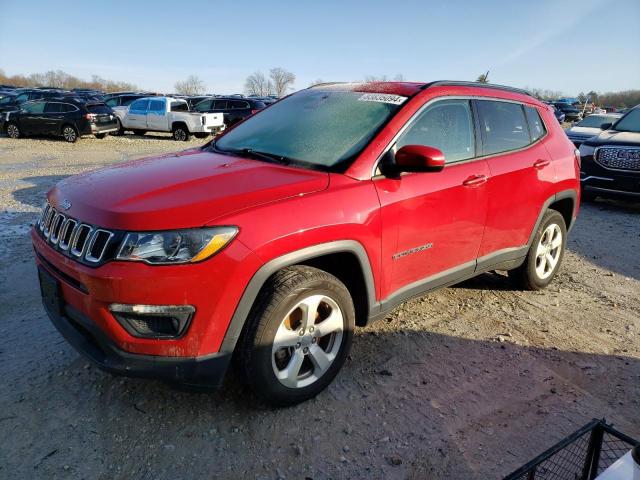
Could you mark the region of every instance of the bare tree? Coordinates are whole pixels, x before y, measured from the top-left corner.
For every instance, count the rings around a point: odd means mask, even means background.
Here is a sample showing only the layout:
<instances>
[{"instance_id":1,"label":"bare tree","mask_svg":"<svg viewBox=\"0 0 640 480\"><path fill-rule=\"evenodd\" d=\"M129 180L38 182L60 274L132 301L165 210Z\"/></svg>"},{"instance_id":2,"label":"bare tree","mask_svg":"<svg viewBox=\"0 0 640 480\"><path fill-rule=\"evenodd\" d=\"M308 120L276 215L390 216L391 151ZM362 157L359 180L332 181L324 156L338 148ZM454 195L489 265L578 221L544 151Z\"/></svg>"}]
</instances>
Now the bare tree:
<instances>
[{"instance_id":1,"label":"bare tree","mask_svg":"<svg viewBox=\"0 0 640 480\"><path fill-rule=\"evenodd\" d=\"M194 75L190 75L187 79L183 81L179 81L174 84L174 88L176 93L186 95L196 95L204 93L205 89L205 85L203 81L198 77Z\"/></svg>"},{"instance_id":2,"label":"bare tree","mask_svg":"<svg viewBox=\"0 0 640 480\"><path fill-rule=\"evenodd\" d=\"M482 74L477 77L476 82L481 83L489 83L488 79L489 71L485 72L487 73Z\"/></svg>"},{"instance_id":3,"label":"bare tree","mask_svg":"<svg viewBox=\"0 0 640 480\"><path fill-rule=\"evenodd\" d=\"M272 84L274 94L280 97L285 95L292 88L295 81L295 74L284 69L279 67L274 68L270 69L269 74Z\"/></svg>"},{"instance_id":4,"label":"bare tree","mask_svg":"<svg viewBox=\"0 0 640 480\"><path fill-rule=\"evenodd\" d=\"M94 74L91 81L86 81L61 71L50 71L43 73L35 73L28 76L19 75L8 76L0 69L0 83L26 87L37 87L48 86L71 89L72 88L91 88L107 92L127 90L139 90L136 85L126 82L106 80Z\"/></svg>"},{"instance_id":5,"label":"bare tree","mask_svg":"<svg viewBox=\"0 0 640 480\"><path fill-rule=\"evenodd\" d=\"M265 96L269 95L272 87L270 82L261 71L257 71L247 77L245 81L244 89L246 93L250 95Z\"/></svg>"},{"instance_id":6,"label":"bare tree","mask_svg":"<svg viewBox=\"0 0 640 480\"><path fill-rule=\"evenodd\" d=\"M388 81L388 77L385 75L378 76L374 75L367 75L363 78L365 82L384 82Z\"/></svg>"}]
</instances>

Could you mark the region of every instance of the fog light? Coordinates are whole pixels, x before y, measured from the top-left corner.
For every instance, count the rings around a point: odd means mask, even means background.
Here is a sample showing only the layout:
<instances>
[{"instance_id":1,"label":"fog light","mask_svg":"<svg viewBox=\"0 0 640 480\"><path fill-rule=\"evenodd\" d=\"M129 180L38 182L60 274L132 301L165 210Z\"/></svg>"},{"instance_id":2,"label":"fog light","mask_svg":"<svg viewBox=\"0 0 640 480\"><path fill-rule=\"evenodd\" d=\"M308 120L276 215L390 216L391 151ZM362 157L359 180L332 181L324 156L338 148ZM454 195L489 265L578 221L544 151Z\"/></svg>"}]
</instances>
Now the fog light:
<instances>
[{"instance_id":1,"label":"fog light","mask_svg":"<svg viewBox=\"0 0 640 480\"><path fill-rule=\"evenodd\" d=\"M138 305L110 304L109 309L116 319L128 333L135 337L142 338L153 338L160 339L179 338L185 333L195 312L195 307L188 305Z\"/></svg>"}]
</instances>

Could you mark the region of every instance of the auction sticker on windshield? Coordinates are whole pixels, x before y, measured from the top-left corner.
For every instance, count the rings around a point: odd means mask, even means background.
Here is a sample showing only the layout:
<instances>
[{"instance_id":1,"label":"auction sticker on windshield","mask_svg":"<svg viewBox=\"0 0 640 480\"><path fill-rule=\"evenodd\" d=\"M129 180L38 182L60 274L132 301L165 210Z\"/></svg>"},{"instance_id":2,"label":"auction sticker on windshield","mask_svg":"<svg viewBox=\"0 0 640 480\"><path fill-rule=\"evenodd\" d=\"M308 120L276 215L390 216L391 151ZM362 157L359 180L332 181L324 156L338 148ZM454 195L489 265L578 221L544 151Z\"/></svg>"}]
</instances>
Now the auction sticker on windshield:
<instances>
[{"instance_id":1,"label":"auction sticker on windshield","mask_svg":"<svg viewBox=\"0 0 640 480\"><path fill-rule=\"evenodd\" d=\"M386 103L398 105L402 104L407 98L403 96L389 94L369 93L365 93L357 99L360 101L364 101Z\"/></svg>"}]
</instances>

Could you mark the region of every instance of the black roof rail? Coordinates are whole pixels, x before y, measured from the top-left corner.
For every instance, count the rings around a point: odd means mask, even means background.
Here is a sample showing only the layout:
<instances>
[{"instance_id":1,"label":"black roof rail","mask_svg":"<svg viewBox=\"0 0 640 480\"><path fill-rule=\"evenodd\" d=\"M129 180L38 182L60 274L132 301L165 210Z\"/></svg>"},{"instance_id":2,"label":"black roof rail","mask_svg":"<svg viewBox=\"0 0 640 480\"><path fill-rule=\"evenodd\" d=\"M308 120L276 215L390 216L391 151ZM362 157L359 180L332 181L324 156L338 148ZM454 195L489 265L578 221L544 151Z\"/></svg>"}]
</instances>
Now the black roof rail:
<instances>
[{"instance_id":1,"label":"black roof rail","mask_svg":"<svg viewBox=\"0 0 640 480\"><path fill-rule=\"evenodd\" d=\"M512 92L526 95L535 98L535 96L526 90L513 87L495 84L485 83L466 81L457 81L442 80L430 82L424 85L421 89L426 89L430 87L437 86L462 86L477 87L493 89Z\"/></svg>"}]
</instances>

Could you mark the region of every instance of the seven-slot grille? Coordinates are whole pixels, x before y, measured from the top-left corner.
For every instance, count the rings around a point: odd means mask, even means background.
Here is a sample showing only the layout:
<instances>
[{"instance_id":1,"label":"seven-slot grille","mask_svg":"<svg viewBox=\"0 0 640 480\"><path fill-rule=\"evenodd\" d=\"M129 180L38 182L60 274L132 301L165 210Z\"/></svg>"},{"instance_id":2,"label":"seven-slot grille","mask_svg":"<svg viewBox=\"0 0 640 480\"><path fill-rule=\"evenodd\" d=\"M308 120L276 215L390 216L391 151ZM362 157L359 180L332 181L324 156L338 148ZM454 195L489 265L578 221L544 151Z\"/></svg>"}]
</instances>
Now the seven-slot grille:
<instances>
[{"instance_id":1,"label":"seven-slot grille","mask_svg":"<svg viewBox=\"0 0 640 480\"><path fill-rule=\"evenodd\" d=\"M70 257L96 265L102 261L111 241L114 236L113 232L81 222L73 218L66 216L47 203L45 206L37 226L40 233L47 242Z\"/></svg>"},{"instance_id":2,"label":"seven-slot grille","mask_svg":"<svg viewBox=\"0 0 640 480\"><path fill-rule=\"evenodd\" d=\"M640 147L600 147L595 157L596 162L606 168L620 170L629 170L636 171L640 170Z\"/></svg>"}]
</instances>

